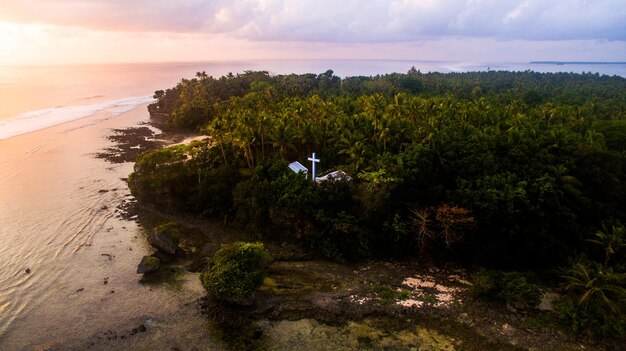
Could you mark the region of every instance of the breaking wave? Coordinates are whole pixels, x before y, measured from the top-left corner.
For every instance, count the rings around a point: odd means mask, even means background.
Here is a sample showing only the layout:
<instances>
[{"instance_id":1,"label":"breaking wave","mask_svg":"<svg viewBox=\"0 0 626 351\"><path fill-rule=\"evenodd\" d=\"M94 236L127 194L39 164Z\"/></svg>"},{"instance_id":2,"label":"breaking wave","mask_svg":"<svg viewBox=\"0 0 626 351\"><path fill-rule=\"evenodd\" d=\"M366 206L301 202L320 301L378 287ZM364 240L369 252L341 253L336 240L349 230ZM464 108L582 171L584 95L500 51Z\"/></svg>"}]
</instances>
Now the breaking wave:
<instances>
[{"instance_id":1,"label":"breaking wave","mask_svg":"<svg viewBox=\"0 0 626 351\"><path fill-rule=\"evenodd\" d=\"M69 106L64 106L44 109L23 113L12 119L4 120L0 120L0 140L32 132L72 121L92 116L101 111L108 110L115 115L118 115L129 111L140 105L153 102L153 97L143 96L145 97L132 97L92 104Z\"/></svg>"}]
</instances>

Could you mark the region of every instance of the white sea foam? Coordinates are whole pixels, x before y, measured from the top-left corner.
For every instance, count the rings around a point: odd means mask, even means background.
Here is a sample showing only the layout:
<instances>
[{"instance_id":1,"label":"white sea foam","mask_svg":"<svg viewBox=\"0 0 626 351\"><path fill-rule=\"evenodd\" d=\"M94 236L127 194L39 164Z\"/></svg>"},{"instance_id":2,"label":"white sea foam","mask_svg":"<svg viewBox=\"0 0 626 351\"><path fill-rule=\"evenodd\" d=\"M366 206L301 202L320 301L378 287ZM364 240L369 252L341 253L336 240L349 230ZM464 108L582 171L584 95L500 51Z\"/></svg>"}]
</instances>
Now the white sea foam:
<instances>
[{"instance_id":1,"label":"white sea foam","mask_svg":"<svg viewBox=\"0 0 626 351\"><path fill-rule=\"evenodd\" d=\"M92 116L101 111L108 110L114 115L118 115L129 111L139 105L153 102L153 97L143 96L145 97L136 97L126 98L93 104L70 106L63 106L27 112L8 120L0 120L0 140L54 126L68 122Z\"/></svg>"}]
</instances>

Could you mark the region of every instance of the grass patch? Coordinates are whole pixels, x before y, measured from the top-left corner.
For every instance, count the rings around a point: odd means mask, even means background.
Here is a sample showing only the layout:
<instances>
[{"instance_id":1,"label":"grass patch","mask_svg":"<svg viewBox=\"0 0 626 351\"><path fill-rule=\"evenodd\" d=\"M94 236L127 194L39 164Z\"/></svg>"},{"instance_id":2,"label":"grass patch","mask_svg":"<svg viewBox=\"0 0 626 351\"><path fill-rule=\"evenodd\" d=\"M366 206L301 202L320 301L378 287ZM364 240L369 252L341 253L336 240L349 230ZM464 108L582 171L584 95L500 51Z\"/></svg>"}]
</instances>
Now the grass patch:
<instances>
[{"instance_id":1,"label":"grass patch","mask_svg":"<svg viewBox=\"0 0 626 351\"><path fill-rule=\"evenodd\" d=\"M405 300L412 297L411 291L403 289L393 289L386 285L376 284L372 286L370 291L376 294L380 299L382 304L388 305L400 300Z\"/></svg>"}]
</instances>

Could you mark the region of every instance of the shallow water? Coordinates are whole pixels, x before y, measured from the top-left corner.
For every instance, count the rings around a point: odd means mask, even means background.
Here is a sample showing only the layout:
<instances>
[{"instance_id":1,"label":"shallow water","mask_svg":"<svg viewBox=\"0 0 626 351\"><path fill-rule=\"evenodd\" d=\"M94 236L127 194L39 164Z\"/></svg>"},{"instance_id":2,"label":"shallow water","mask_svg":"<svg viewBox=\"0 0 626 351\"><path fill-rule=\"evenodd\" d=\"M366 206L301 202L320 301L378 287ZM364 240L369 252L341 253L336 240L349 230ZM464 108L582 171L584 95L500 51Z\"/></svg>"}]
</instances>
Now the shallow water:
<instances>
[{"instance_id":1,"label":"shallow water","mask_svg":"<svg viewBox=\"0 0 626 351\"><path fill-rule=\"evenodd\" d=\"M141 276L134 273L140 258L151 251L146 242L144 230L135 223L118 218L117 206L130 195L123 179L132 171L132 163L112 164L92 156L110 144L106 137L113 128L129 126L148 119L144 105L133 111L117 116L111 111L104 110L92 117L0 142L0 279L0 349L12 350L84 348L93 342L106 349L107 330L122 335L141 324L147 325L147 331L132 337L149 346L148 340L158 336L160 325L183 330L196 322L197 333L204 333L203 323L193 302L204 293L196 275L175 272L165 284L152 284L140 281ZM165 322L172 319L189 321L179 325ZM167 339L173 347L177 339L170 335Z\"/></svg>"}]
</instances>

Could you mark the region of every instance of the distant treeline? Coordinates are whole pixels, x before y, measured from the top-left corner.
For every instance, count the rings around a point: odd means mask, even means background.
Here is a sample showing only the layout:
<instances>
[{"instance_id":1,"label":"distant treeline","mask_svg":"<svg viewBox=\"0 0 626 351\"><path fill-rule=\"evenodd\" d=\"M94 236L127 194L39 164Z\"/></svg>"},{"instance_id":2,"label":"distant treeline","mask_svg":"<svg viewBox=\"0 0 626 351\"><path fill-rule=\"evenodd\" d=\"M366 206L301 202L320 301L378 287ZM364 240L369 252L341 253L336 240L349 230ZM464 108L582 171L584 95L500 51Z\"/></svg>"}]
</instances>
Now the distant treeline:
<instances>
[{"instance_id":1,"label":"distant treeline","mask_svg":"<svg viewBox=\"0 0 626 351\"><path fill-rule=\"evenodd\" d=\"M543 64L570 65L626 65L626 61L531 61L530 64Z\"/></svg>"},{"instance_id":2,"label":"distant treeline","mask_svg":"<svg viewBox=\"0 0 626 351\"><path fill-rule=\"evenodd\" d=\"M156 91L154 96L158 101L149 107L150 111L164 113L170 115L170 127L179 129L196 130L205 126L215 115L216 103L224 102L233 97L241 97L250 92L262 90L269 86L277 98L318 96L322 98L342 96L353 97L376 94L391 96L400 93L429 97L448 95L460 99L473 99L484 97L494 99L499 103L522 102L529 105L534 105L546 102L562 105L580 105L590 102L623 106L626 99L623 93L624 78L616 76L602 76L594 74L551 73L492 71L486 72L452 73L423 73L413 68L406 74L397 73L373 76L360 76L341 78L334 75L332 69L320 74L309 74L271 75L265 71L247 71L241 74L230 74L217 78L209 76L204 72L198 72L194 79L183 79L174 88Z\"/></svg>"},{"instance_id":3,"label":"distant treeline","mask_svg":"<svg viewBox=\"0 0 626 351\"><path fill-rule=\"evenodd\" d=\"M211 136L208 140L159 150L140 156L129 182L137 199L174 210L227 220L268 239L297 241L329 256L348 258L355 257L425 255L440 258L450 258L504 267L552 267L578 255L598 255L585 242L604 223L626 219L626 80L619 77L567 73L545 74L530 72L422 73L412 68L408 73L339 79L330 71L320 74L270 76L267 72L252 72L215 78L199 73L195 79L181 81L175 88L156 92L157 101L149 110L167 114L170 128L201 130ZM297 160L305 164L312 151L321 157L321 170L343 169L354 180L328 182L317 185L288 169L286 163Z\"/></svg>"}]
</instances>

